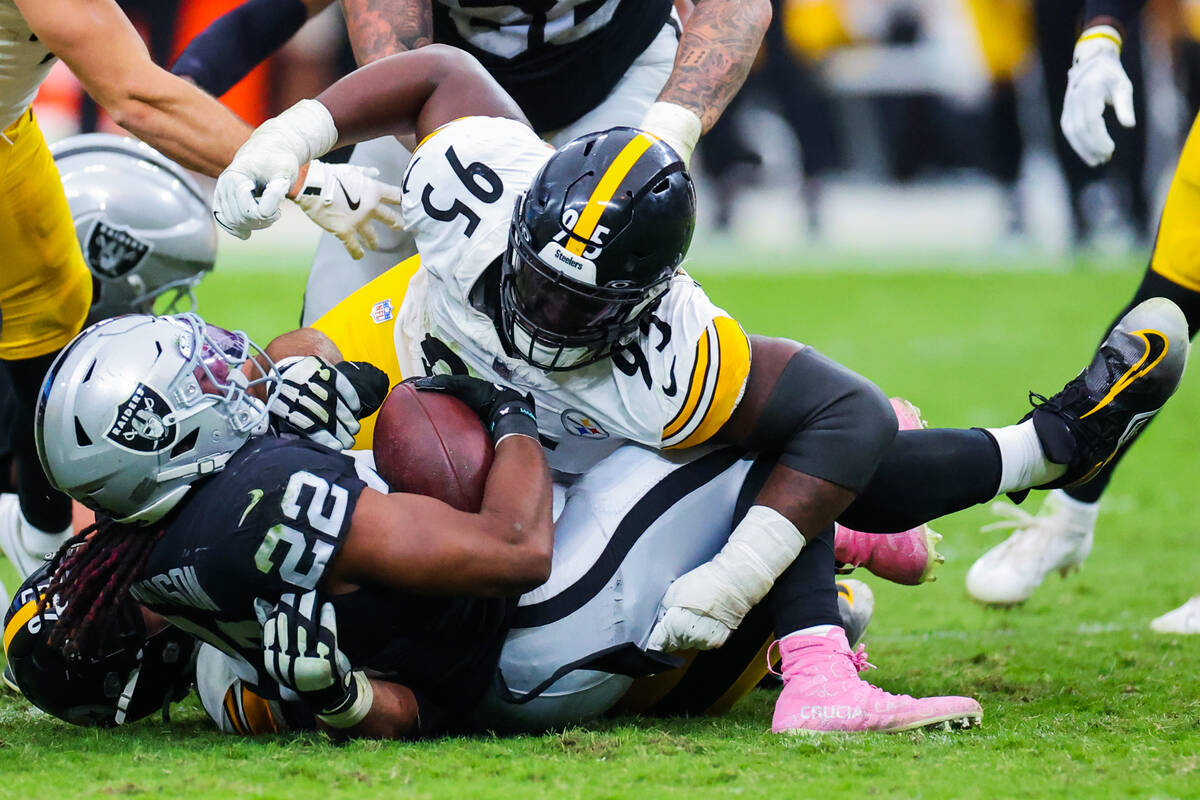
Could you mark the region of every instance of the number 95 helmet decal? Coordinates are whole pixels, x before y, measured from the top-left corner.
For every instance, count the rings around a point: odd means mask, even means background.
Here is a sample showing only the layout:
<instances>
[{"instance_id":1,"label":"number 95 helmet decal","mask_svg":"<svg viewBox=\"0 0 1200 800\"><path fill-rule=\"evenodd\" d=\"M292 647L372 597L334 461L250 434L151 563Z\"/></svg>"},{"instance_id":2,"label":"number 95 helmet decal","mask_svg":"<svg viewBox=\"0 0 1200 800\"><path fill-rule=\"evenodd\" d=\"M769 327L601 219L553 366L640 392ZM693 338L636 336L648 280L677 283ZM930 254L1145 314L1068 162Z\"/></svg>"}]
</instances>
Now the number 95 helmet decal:
<instances>
[{"instance_id":1,"label":"number 95 helmet decal","mask_svg":"<svg viewBox=\"0 0 1200 800\"><path fill-rule=\"evenodd\" d=\"M223 330L190 313L165 317L129 315L102 321L85 330L59 354L44 380L36 411L34 434L43 468L53 485L92 509L106 511L120 522L154 523L176 505L196 479L219 471L250 436L264 432L268 423L267 409L280 383L277 368L244 333Z\"/></svg>"},{"instance_id":2,"label":"number 95 helmet decal","mask_svg":"<svg viewBox=\"0 0 1200 800\"><path fill-rule=\"evenodd\" d=\"M696 204L693 183L677 153L654 136L631 128L615 128L577 138L561 148L548 160L518 202L501 271L500 307L502 340L510 351L543 370L573 370L607 357L615 347L632 337L657 304L688 249L695 224Z\"/></svg>"}]
</instances>

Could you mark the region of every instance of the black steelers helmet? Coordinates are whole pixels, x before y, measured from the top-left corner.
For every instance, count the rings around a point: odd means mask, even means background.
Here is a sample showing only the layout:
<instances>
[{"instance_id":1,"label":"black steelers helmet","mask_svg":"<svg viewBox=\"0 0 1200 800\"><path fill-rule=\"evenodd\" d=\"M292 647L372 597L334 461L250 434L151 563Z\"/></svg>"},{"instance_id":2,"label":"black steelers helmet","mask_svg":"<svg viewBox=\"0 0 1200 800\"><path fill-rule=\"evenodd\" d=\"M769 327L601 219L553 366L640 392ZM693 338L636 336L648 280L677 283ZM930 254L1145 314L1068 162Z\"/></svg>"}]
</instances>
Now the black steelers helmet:
<instances>
[{"instance_id":1,"label":"black steelers helmet","mask_svg":"<svg viewBox=\"0 0 1200 800\"><path fill-rule=\"evenodd\" d=\"M148 636L140 608L131 597L123 601L131 606L121 610L127 622L117 637L89 659L70 660L46 641L61 611L51 604L39 615L37 606L50 581L49 561L24 581L4 619L3 643L8 665L5 676L34 706L53 716L75 725L108 727L138 720L184 697L192 685L196 639L171 625Z\"/></svg>"},{"instance_id":2,"label":"black steelers helmet","mask_svg":"<svg viewBox=\"0 0 1200 800\"><path fill-rule=\"evenodd\" d=\"M500 294L501 335L508 350L543 370L573 370L607 357L615 347L632 336L663 294L689 246L695 224L696 204L693 182L678 154L656 137L636 129L620 127L579 137L559 149L545 164L517 204L501 273Z\"/></svg>"}]
</instances>

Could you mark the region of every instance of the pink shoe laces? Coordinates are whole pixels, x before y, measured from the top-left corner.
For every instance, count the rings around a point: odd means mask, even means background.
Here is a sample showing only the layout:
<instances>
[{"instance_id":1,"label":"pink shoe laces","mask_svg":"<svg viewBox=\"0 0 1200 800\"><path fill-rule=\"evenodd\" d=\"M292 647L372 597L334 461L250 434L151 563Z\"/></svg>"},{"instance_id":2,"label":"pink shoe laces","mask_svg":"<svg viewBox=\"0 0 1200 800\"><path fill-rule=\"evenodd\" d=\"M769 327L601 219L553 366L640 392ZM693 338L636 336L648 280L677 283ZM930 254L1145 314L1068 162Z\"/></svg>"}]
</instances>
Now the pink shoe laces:
<instances>
[{"instance_id":1,"label":"pink shoe laces","mask_svg":"<svg viewBox=\"0 0 1200 800\"><path fill-rule=\"evenodd\" d=\"M871 669L877 669L876 665L869 662L865 644L860 643L853 651L841 653L849 659L858 673ZM769 673L782 678L783 674L774 668L772 656L772 652L778 649L781 641L777 638L769 645L766 655L767 668ZM780 661L783 658L780 653Z\"/></svg>"}]
</instances>

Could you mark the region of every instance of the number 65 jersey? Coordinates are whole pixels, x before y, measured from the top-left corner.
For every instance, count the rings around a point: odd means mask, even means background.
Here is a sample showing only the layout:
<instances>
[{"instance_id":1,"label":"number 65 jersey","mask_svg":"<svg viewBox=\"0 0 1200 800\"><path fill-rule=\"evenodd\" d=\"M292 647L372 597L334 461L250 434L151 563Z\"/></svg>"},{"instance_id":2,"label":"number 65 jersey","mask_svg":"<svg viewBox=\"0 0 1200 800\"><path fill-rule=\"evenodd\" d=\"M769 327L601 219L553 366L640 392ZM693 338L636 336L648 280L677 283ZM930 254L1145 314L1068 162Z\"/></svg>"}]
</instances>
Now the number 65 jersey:
<instances>
[{"instance_id":1,"label":"number 65 jersey","mask_svg":"<svg viewBox=\"0 0 1200 800\"><path fill-rule=\"evenodd\" d=\"M579 475L627 441L657 448L689 447L706 441L728 420L743 392L750 365L750 344L740 325L709 300L699 285L680 269L654 313L636 337L599 362L573 370L547 373L506 352L497 330L499 264L505 252L517 202L554 150L523 123L500 118L468 117L447 124L428 136L415 150L402 183L404 226L415 238L422 265L409 284L395 328L397 354L403 375L448 373L468 374L531 393L536 401L538 423L551 467L561 473Z\"/></svg>"}]
</instances>

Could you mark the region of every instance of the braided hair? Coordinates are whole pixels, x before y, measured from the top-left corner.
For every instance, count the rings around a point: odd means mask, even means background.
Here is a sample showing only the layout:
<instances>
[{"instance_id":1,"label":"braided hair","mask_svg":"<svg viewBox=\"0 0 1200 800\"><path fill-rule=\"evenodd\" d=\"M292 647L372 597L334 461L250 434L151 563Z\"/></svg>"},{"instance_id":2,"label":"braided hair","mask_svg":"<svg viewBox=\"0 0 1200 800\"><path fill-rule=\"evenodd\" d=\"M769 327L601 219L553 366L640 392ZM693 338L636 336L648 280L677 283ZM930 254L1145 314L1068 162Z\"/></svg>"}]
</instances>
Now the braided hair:
<instances>
[{"instance_id":1,"label":"braided hair","mask_svg":"<svg viewBox=\"0 0 1200 800\"><path fill-rule=\"evenodd\" d=\"M59 613L58 620L49 638L49 644L58 648L70 659L84 659L96 654L99 648L111 641L132 622L141 625L139 606L128 600L130 587L140 574L152 550L166 530L161 526L153 529L121 523L99 514L96 522L70 539L57 551L50 565L51 581L42 600L41 611L53 598Z\"/></svg>"}]
</instances>

